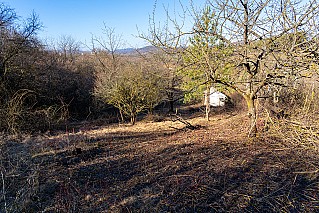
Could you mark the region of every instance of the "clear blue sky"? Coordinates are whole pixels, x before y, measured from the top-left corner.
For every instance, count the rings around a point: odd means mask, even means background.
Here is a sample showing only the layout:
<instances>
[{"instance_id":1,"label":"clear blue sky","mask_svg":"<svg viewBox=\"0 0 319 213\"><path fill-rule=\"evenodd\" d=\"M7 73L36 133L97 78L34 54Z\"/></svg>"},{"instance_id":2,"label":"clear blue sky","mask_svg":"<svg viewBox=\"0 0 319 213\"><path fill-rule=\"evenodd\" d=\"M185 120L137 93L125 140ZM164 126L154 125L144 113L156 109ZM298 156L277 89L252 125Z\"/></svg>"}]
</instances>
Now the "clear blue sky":
<instances>
[{"instance_id":1,"label":"clear blue sky","mask_svg":"<svg viewBox=\"0 0 319 213\"><path fill-rule=\"evenodd\" d=\"M39 34L40 39L57 39L63 35L71 36L78 41L90 43L92 34L96 36L102 36L103 22L109 27L114 28L117 35L122 35L122 39L127 42L126 47L140 47L146 45L145 41L134 37L138 34L137 27L143 32L147 32L149 21L149 17L152 13L154 6L155 0L3 0L4 3L15 9L16 13L23 18L27 18L33 11L38 14L40 19L44 26L43 30ZM156 21L164 21L165 14L163 10L163 5L168 6L171 10L180 8L179 4L179 0L157 0ZM193 0L194 5L200 7L204 4L205 0ZM190 4L190 0L180 0L185 7Z\"/></svg>"}]
</instances>

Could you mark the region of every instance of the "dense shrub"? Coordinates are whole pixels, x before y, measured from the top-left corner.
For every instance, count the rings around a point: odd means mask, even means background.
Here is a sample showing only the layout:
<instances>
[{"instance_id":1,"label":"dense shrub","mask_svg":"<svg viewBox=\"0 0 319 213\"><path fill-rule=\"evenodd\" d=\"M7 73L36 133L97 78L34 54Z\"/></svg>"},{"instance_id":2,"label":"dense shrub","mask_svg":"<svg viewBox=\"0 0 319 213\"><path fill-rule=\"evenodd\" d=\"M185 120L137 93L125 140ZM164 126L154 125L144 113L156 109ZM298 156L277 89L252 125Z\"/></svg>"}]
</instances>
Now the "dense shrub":
<instances>
[{"instance_id":1,"label":"dense shrub","mask_svg":"<svg viewBox=\"0 0 319 213\"><path fill-rule=\"evenodd\" d=\"M139 64L131 63L125 63L127 64L122 64L117 75L110 79L107 74L102 72L96 73L95 96L118 109L123 121L124 116L128 116L133 124L136 122L136 118L139 113L144 110L147 110L151 113L153 109L163 98L163 93L162 91L164 87L163 83L156 72L158 70L145 67L141 69Z\"/></svg>"},{"instance_id":2,"label":"dense shrub","mask_svg":"<svg viewBox=\"0 0 319 213\"><path fill-rule=\"evenodd\" d=\"M1 89L2 101L0 106L1 110L1 115L0 129L14 132L19 130L38 131L38 130L45 131L70 118L77 119L82 119L87 117L92 104L93 78L93 67L80 58L84 56L78 55L78 60L73 61L72 64L67 66L59 63L59 55L51 52L39 49L34 49L32 55L29 55L33 58L29 60L27 55L23 54L15 59L12 63L4 81L3 80ZM19 66L19 61L24 61L23 66ZM22 96L27 90L28 92Z\"/></svg>"}]
</instances>

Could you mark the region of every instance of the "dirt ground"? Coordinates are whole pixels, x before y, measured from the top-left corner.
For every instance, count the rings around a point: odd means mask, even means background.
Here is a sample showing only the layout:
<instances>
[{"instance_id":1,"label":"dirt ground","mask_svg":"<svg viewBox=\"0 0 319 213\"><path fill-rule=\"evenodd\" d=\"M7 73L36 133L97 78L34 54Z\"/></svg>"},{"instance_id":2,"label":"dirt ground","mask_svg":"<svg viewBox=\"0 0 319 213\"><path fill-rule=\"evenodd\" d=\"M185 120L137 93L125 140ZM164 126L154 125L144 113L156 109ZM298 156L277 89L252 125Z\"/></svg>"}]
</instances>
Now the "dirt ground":
<instances>
[{"instance_id":1,"label":"dirt ground","mask_svg":"<svg viewBox=\"0 0 319 213\"><path fill-rule=\"evenodd\" d=\"M104 126L94 126L84 123L81 128L68 130L62 134L34 136L19 138L7 138L2 147L2 165L6 164L6 171L2 185L1 212L57 212L319 212L319 156L317 151L293 146L275 135L261 133L256 139L247 139L248 121L244 113L218 113L213 115L211 121L207 122L200 116L189 118L188 122L199 127L194 130L186 129L183 123L167 119L161 122L141 121L134 126L116 124Z\"/></svg>"}]
</instances>

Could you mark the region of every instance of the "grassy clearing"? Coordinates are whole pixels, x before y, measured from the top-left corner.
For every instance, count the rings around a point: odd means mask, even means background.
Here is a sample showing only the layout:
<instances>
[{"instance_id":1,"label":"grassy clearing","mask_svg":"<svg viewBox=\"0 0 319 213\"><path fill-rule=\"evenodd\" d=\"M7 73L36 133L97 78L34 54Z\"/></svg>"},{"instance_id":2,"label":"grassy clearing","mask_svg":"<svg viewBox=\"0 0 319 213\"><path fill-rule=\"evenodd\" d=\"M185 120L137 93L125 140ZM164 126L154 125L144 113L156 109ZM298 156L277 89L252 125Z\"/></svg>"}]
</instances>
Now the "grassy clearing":
<instances>
[{"instance_id":1,"label":"grassy clearing","mask_svg":"<svg viewBox=\"0 0 319 213\"><path fill-rule=\"evenodd\" d=\"M52 136L42 136L19 139L15 138L7 139L2 145L2 165L7 162L4 190L5 194L1 201L1 212L7 211L48 212L279 212L319 212L319 159L316 149L298 146L281 139L274 134L268 136L260 135L256 140L248 140L246 136L248 125L245 115L218 114L214 116L210 122L206 122L203 118L197 117L187 120L193 125L200 125L201 128L194 130L183 129L183 123L169 121L155 122L138 122L136 126L124 125L112 125L95 128L84 128Z\"/></svg>"}]
</instances>

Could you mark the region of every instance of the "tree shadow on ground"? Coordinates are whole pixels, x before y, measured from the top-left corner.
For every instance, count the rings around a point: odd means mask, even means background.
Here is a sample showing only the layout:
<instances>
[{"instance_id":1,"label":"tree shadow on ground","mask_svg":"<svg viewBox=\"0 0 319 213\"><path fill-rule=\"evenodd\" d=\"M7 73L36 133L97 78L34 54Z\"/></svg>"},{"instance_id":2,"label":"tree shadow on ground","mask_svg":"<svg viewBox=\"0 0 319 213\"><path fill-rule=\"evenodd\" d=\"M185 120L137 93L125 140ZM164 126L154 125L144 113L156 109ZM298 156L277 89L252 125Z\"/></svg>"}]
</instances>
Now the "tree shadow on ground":
<instances>
[{"instance_id":1,"label":"tree shadow on ground","mask_svg":"<svg viewBox=\"0 0 319 213\"><path fill-rule=\"evenodd\" d=\"M81 211L141 212L152 210L154 212L272 212L285 211L292 212L317 211L319 198L318 193L319 183L318 174L307 173L313 166L318 164L315 157L300 150L288 149L276 149L270 144L260 141L252 144L241 141L210 140L204 141L197 141L189 138L194 134L203 134L204 129L195 131L180 132L170 136L164 135L153 137L149 135L137 134L132 137L124 137L113 143L114 147L110 155L109 148L106 144L100 146L95 153L84 159L79 156L80 160L66 166L68 171L62 166L57 168L53 176L60 181L55 196L54 208L62 208L61 193L65 193L67 185L69 189L69 201L64 203L74 202Z\"/></svg>"},{"instance_id":2,"label":"tree shadow on ground","mask_svg":"<svg viewBox=\"0 0 319 213\"><path fill-rule=\"evenodd\" d=\"M56 154L50 161L46 161L44 156L39 156L37 165L41 168L40 182L45 190L47 185L54 185L51 196L45 196L43 191L39 193L43 200L43 206L54 211L97 212L239 212L316 212L319 207L319 174L315 170L318 166L318 156L306 150L290 148L278 149L274 144L261 140L250 142L242 140L227 140L216 137L212 131L208 133L204 128L199 130L178 132L168 135L164 134L136 133L129 136L121 135L110 143L107 136L99 141L99 146L86 148L82 153L63 152Z\"/></svg>"}]
</instances>

